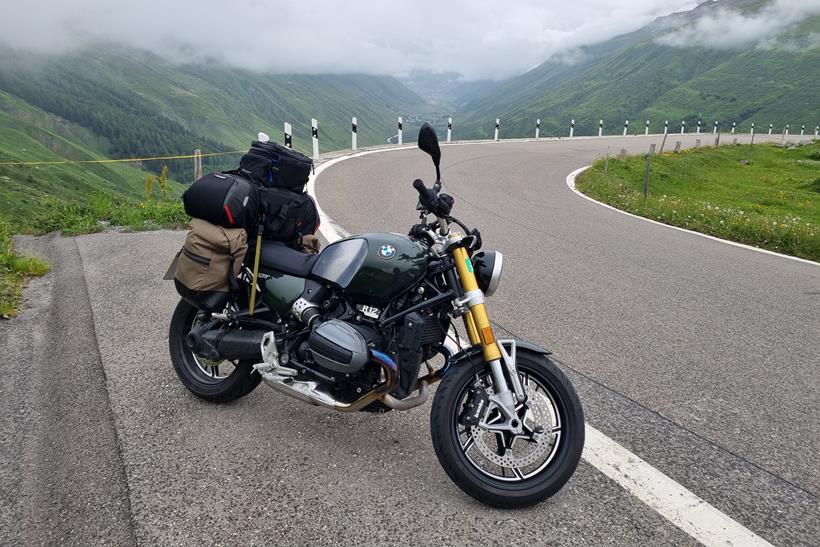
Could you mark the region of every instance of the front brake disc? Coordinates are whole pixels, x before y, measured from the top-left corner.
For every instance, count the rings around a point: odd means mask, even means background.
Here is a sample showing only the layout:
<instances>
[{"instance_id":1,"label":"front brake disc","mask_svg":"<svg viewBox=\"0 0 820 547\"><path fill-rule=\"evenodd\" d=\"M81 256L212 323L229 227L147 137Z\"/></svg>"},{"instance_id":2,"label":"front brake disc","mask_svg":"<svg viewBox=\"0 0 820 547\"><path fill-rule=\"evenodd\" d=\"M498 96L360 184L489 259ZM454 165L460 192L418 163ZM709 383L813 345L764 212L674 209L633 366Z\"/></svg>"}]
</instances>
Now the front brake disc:
<instances>
[{"instance_id":1,"label":"front brake disc","mask_svg":"<svg viewBox=\"0 0 820 547\"><path fill-rule=\"evenodd\" d=\"M510 443L514 447L507 447L503 454L498 454L496 441L495 437L500 434L483 429L478 426L470 426L470 433L478 449L483 456L497 465L507 468L524 468L537 462L549 453L552 445L551 440L555 435L550 432L554 426L550 403L541 396L531 386L523 386L527 395L526 412L523 418L524 426L533 433L518 436ZM487 443L488 438L492 442L492 446ZM488 388L487 392L491 392L493 388Z\"/></svg>"}]
</instances>

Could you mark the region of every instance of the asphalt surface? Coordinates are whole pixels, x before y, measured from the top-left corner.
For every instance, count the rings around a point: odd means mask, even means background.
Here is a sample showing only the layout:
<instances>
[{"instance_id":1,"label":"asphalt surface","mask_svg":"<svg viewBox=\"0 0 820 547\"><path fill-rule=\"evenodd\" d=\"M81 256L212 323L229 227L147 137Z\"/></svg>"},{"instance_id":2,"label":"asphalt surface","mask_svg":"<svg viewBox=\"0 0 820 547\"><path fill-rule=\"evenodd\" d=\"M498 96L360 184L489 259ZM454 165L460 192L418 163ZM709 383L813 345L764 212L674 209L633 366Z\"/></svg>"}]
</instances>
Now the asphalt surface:
<instances>
[{"instance_id":1,"label":"asphalt surface","mask_svg":"<svg viewBox=\"0 0 820 547\"><path fill-rule=\"evenodd\" d=\"M21 318L0 323L3 382L1 386L0 543L137 544L361 544L365 543L679 545L694 541L584 461L566 488L544 504L522 511L495 511L472 501L452 485L436 461L429 439L429 404L405 413L343 415L299 403L262 386L241 401L218 407L190 396L175 377L167 353L167 326L178 298L171 284L160 279L184 237L183 232L110 233L72 238L27 239L20 245L51 258L56 271L30 285ZM718 243L624 216L576 196L565 186L565 174L611 149L645 150L652 139L636 138L447 146L442 150L446 189L456 197L456 216L481 228L486 247L505 252L505 273L499 292L488 302L493 319L504 329L552 349L577 384L589 423L773 544L814 544L820 536L818 395L820 267ZM415 219L413 177L433 178L426 156L414 149L358 157L330 167L316 182L319 199L326 212L349 231L405 231Z\"/></svg>"}]
</instances>

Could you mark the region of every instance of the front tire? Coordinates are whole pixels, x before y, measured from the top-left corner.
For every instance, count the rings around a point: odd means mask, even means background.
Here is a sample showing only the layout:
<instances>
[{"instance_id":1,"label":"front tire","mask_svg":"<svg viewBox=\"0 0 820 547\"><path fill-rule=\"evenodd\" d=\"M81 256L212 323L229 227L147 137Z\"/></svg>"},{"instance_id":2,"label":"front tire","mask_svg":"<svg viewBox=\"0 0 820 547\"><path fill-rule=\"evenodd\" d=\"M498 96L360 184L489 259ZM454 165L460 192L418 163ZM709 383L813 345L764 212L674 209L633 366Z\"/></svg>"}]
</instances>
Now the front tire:
<instances>
[{"instance_id":1,"label":"front tire","mask_svg":"<svg viewBox=\"0 0 820 547\"><path fill-rule=\"evenodd\" d=\"M582 406L572 385L564 374L547 356L519 348L517 352L517 370L528 396L528 400L517 407L522 423L528 423L529 439L524 435L511 435L462 424L461 417L469 404L472 390L479 386L492 394L489 366L478 356L471 362L460 365L446 374L435 395L431 413L431 435L436 454L447 475L466 493L480 502L499 508L519 508L536 504L558 492L572 476L579 462L584 444L584 420ZM493 422L493 409L486 414L486 423Z\"/></svg>"},{"instance_id":2,"label":"front tire","mask_svg":"<svg viewBox=\"0 0 820 547\"><path fill-rule=\"evenodd\" d=\"M254 363L247 361L210 361L194 354L185 342L185 338L195 324L202 320L204 314L185 300L180 300L174 312L169 331L169 347L172 364L178 377L185 387L198 397L211 402L223 403L235 400L248 394L260 384L261 376L251 368Z\"/></svg>"}]
</instances>

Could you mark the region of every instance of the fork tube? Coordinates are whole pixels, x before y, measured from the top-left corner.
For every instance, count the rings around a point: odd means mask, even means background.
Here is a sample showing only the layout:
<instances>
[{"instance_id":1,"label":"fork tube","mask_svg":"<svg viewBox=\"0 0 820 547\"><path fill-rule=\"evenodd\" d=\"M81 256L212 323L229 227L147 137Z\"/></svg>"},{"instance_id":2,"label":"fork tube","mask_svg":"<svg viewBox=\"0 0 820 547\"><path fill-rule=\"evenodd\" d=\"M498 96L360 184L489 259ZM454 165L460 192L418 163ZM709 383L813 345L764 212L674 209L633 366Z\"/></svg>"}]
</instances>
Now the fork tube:
<instances>
[{"instance_id":1,"label":"fork tube","mask_svg":"<svg viewBox=\"0 0 820 547\"><path fill-rule=\"evenodd\" d=\"M472 314L468 311L462 316L467 334L470 342L472 346L478 345L480 342L479 334L474 322Z\"/></svg>"},{"instance_id":2,"label":"fork tube","mask_svg":"<svg viewBox=\"0 0 820 547\"><path fill-rule=\"evenodd\" d=\"M482 298L480 302L468 302L469 312L473 326L473 332L477 340L470 336L471 343L480 342L485 362L491 363L502 358L496 342ZM480 291L478 285L469 256L464 248L459 247L453 250L453 255L461 284L465 294L475 291ZM470 320L466 319L465 324L470 335Z\"/></svg>"}]
</instances>

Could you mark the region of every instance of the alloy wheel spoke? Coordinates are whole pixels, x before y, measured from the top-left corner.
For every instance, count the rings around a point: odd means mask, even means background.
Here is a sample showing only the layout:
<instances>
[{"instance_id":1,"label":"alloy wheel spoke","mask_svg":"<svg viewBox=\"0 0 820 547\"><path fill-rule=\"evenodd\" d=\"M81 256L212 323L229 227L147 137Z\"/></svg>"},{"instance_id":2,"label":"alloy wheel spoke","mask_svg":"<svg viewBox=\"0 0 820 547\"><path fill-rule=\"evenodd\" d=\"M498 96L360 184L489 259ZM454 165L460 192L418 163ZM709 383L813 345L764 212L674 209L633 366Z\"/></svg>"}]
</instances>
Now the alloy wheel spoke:
<instances>
[{"instance_id":1,"label":"alloy wheel spoke","mask_svg":"<svg viewBox=\"0 0 820 547\"><path fill-rule=\"evenodd\" d=\"M507 448L505 439L503 433L497 431L493 433L496 435L497 451L498 455L503 456L506 454Z\"/></svg>"},{"instance_id":2,"label":"alloy wheel spoke","mask_svg":"<svg viewBox=\"0 0 820 547\"><path fill-rule=\"evenodd\" d=\"M503 419L503 415L499 412L496 416L489 420L485 420L487 425L492 425L497 423Z\"/></svg>"}]
</instances>

